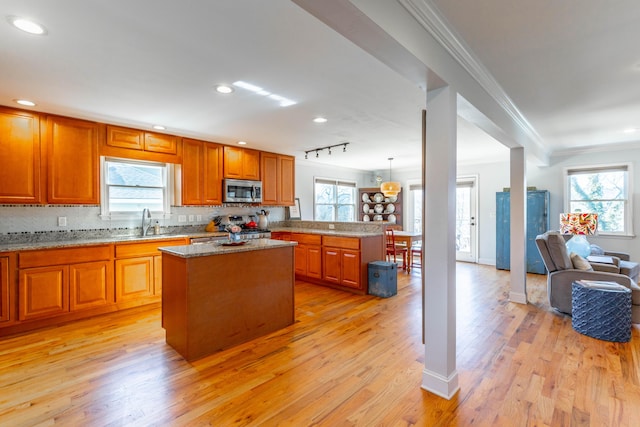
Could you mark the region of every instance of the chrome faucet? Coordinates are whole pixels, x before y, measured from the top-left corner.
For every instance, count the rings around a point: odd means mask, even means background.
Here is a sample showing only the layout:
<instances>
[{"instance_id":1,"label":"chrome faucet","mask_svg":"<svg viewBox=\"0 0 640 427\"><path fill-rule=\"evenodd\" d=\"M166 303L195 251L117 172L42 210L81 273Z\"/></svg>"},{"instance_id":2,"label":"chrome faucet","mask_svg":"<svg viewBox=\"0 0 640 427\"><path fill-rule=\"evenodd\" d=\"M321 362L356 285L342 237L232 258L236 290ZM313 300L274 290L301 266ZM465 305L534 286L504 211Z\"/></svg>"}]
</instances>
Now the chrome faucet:
<instances>
[{"instance_id":1,"label":"chrome faucet","mask_svg":"<svg viewBox=\"0 0 640 427\"><path fill-rule=\"evenodd\" d=\"M149 209L148 208L144 208L142 214L142 236L146 236L149 228L151 225L151 214Z\"/></svg>"}]
</instances>

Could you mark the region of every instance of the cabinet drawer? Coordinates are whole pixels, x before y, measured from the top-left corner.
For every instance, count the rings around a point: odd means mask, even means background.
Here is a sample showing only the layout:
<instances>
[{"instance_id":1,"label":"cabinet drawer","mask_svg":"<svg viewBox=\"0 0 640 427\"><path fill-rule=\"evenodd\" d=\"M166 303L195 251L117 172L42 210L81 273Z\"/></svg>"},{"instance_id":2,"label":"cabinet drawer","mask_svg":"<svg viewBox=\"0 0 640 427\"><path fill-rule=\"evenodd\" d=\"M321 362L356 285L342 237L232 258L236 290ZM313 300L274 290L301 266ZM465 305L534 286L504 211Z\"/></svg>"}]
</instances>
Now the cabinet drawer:
<instances>
[{"instance_id":1,"label":"cabinet drawer","mask_svg":"<svg viewBox=\"0 0 640 427\"><path fill-rule=\"evenodd\" d=\"M41 267L66 264L87 262L112 259L113 250L111 245L106 245L102 246L81 247L53 249L18 252L18 268L24 268Z\"/></svg>"},{"instance_id":2,"label":"cabinet drawer","mask_svg":"<svg viewBox=\"0 0 640 427\"><path fill-rule=\"evenodd\" d=\"M322 239L321 235L312 234L296 233L291 233L291 240L302 244L317 245L321 245Z\"/></svg>"},{"instance_id":3,"label":"cabinet drawer","mask_svg":"<svg viewBox=\"0 0 640 427\"><path fill-rule=\"evenodd\" d=\"M327 246L347 249L360 250L360 238L347 237L327 236L323 236L322 239L323 246Z\"/></svg>"},{"instance_id":4,"label":"cabinet drawer","mask_svg":"<svg viewBox=\"0 0 640 427\"><path fill-rule=\"evenodd\" d=\"M155 255L159 254L158 247L182 245L187 244L186 239L172 239L170 240L157 241L140 243L120 244L116 245L115 252L116 258L131 257L146 255Z\"/></svg>"}]
</instances>

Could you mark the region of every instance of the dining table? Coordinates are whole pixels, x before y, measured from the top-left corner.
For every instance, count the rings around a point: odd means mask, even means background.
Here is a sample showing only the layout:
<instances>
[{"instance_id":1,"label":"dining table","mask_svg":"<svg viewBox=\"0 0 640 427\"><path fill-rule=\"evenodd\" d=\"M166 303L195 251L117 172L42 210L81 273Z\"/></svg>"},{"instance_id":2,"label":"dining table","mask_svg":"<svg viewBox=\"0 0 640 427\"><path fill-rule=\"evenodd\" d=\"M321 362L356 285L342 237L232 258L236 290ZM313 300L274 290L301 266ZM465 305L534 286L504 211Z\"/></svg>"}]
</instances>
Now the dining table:
<instances>
[{"instance_id":1,"label":"dining table","mask_svg":"<svg viewBox=\"0 0 640 427\"><path fill-rule=\"evenodd\" d=\"M396 245L405 245L407 249L408 258L407 267L407 271L410 272L413 262L411 248L414 242L421 242L422 237L422 233L418 232L403 231L399 230L394 230L394 237Z\"/></svg>"},{"instance_id":2,"label":"dining table","mask_svg":"<svg viewBox=\"0 0 640 427\"><path fill-rule=\"evenodd\" d=\"M414 242L421 241L422 237L422 233L398 230L396 232L394 229L394 237L397 244L402 243L406 245L407 249L410 249Z\"/></svg>"}]
</instances>

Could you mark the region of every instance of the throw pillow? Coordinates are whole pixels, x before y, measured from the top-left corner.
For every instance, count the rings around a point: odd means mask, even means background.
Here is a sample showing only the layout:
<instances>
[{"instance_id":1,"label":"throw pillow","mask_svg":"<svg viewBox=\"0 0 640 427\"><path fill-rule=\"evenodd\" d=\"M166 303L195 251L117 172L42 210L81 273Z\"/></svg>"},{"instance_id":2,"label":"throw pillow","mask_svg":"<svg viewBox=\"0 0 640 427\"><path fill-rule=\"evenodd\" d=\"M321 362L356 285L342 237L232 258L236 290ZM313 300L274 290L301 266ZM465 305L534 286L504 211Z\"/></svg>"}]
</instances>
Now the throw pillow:
<instances>
[{"instance_id":1,"label":"throw pillow","mask_svg":"<svg viewBox=\"0 0 640 427\"><path fill-rule=\"evenodd\" d=\"M598 245L592 244L590 245L591 249L590 254L593 255L604 255L604 250L600 247Z\"/></svg>"},{"instance_id":2,"label":"throw pillow","mask_svg":"<svg viewBox=\"0 0 640 427\"><path fill-rule=\"evenodd\" d=\"M572 252L570 256L573 266L575 269L587 271L593 271L593 268L586 259L581 256L577 254Z\"/></svg>"}]
</instances>

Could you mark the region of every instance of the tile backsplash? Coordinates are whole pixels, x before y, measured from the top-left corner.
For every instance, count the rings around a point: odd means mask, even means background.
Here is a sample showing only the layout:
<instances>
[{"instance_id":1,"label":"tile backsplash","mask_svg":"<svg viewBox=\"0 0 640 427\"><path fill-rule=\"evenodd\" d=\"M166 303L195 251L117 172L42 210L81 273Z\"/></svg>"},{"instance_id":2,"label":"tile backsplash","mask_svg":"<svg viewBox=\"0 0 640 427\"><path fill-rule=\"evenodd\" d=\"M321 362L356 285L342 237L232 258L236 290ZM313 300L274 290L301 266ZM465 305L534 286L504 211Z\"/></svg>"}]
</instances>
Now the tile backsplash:
<instances>
[{"instance_id":1,"label":"tile backsplash","mask_svg":"<svg viewBox=\"0 0 640 427\"><path fill-rule=\"evenodd\" d=\"M141 216L128 220L100 219L100 206L52 205L0 205L0 235L27 234L43 232L98 230L134 230L141 228ZM260 211L262 207L226 205L222 206L188 207L172 206L169 218L160 218L152 217L152 223L158 222L161 227L194 226L206 226L213 217L220 215L255 215L256 211ZM269 217L270 222L284 221L286 213L286 207L263 207L270 212ZM179 222L178 218L182 215L186 216L188 222ZM66 226L59 226L59 218L65 218ZM190 215L194 215L194 221L188 221ZM197 221L197 215L201 215L201 220Z\"/></svg>"}]
</instances>

